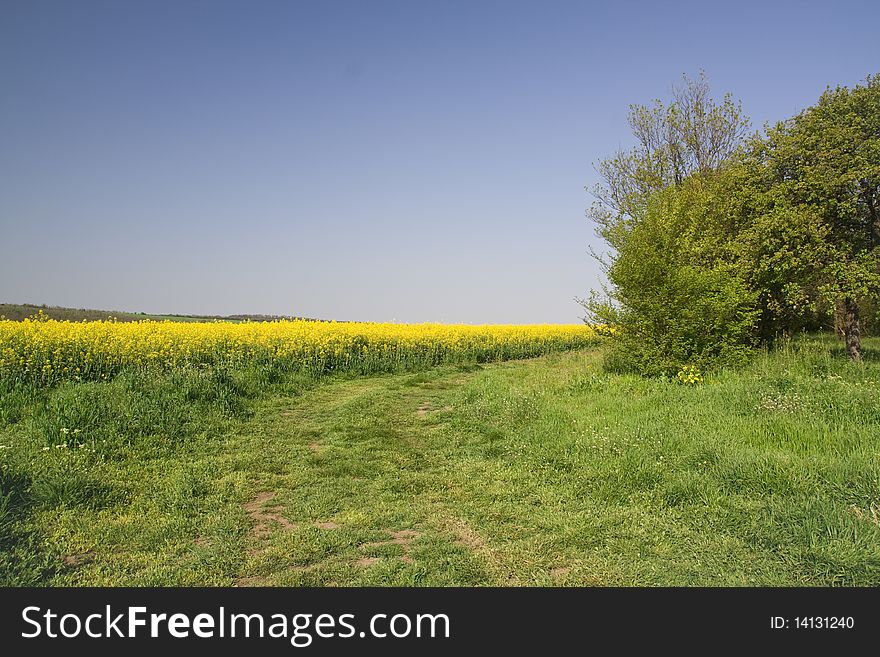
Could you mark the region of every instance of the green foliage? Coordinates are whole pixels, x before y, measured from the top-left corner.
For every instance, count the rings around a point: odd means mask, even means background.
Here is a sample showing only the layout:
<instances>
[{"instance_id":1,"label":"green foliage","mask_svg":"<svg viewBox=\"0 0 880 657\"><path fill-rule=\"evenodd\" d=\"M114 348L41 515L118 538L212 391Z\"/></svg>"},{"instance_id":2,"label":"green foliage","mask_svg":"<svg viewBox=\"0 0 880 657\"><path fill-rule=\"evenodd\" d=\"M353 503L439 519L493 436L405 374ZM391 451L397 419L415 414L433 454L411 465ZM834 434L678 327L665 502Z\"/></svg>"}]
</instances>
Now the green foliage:
<instances>
[{"instance_id":1,"label":"green foliage","mask_svg":"<svg viewBox=\"0 0 880 657\"><path fill-rule=\"evenodd\" d=\"M763 148L757 152L757 166L762 167L765 183L779 201L786 204L805 222L818 226L824 252L817 256L817 265L809 278L814 284L814 297L824 302L826 308L831 309L844 299L872 299L880 292L880 152L880 75L867 78L866 82L851 89L841 87L825 90L816 105L769 130Z\"/></svg>"},{"instance_id":2,"label":"green foliage","mask_svg":"<svg viewBox=\"0 0 880 657\"><path fill-rule=\"evenodd\" d=\"M723 364L741 363L748 355L757 314L755 296L725 257L725 245L719 237L724 207L717 202L721 197L716 178L693 176L679 185L655 193L644 216L629 231L607 273L611 288L611 299L605 302L594 296L586 305L592 321L611 324L619 329L613 334L614 346L608 363L612 370L635 371L649 375L674 375L687 363L706 369Z\"/></svg>"},{"instance_id":3,"label":"green foliage","mask_svg":"<svg viewBox=\"0 0 880 657\"><path fill-rule=\"evenodd\" d=\"M780 334L819 328L822 324L817 278L828 259L827 228L816 214L808 209L796 209L783 202L749 214L749 220L731 242L737 274L756 295L756 307L760 313L756 333L767 343Z\"/></svg>"},{"instance_id":4,"label":"green foliage","mask_svg":"<svg viewBox=\"0 0 880 657\"><path fill-rule=\"evenodd\" d=\"M225 417L244 417L251 411L246 400L254 397L261 378L259 371L243 370L232 372L224 368L179 368L167 374L130 369L109 382L65 382L58 386L43 404L33 411L32 426L47 447L88 448L110 456L137 441L151 440L158 445L175 442L209 430Z\"/></svg>"},{"instance_id":5,"label":"green foliage","mask_svg":"<svg viewBox=\"0 0 880 657\"><path fill-rule=\"evenodd\" d=\"M614 324L610 369L669 375L686 363L704 368L742 362L755 344L772 342L779 336L828 326L832 314L845 337L850 358L860 359L861 313L875 314L880 285L880 76L873 76L863 85L826 91L815 106L755 137L737 151L734 147L746 121L727 97L722 105L694 102L701 87L692 83L669 107L633 108L631 126L640 146L601 163L599 170L604 179L590 214L613 252L605 261L608 284L604 301L595 295L585 304L590 320ZM701 108L688 134L675 123L694 107ZM691 156L672 167L668 159L682 147ZM659 139L660 134L692 135L680 143L675 138Z\"/></svg>"},{"instance_id":6,"label":"green foliage","mask_svg":"<svg viewBox=\"0 0 880 657\"><path fill-rule=\"evenodd\" d=\"M673 89L673 100L667 105L658 99L651 105L630 105L628 123L637 143L633 148L621 151L597 164L596 168L602 181L591 189L595 202L587 213L597 225L597 232L614 249L620 247L633 223L639 221L647 210L651 196L657 192L680 183L692 174L704 175L720 168L736 150L749 127L749 120L729 94L718 103L711 96L705 75L702 71L696 80L683 75L683 84Z\"/></svg>"}]
</instances>

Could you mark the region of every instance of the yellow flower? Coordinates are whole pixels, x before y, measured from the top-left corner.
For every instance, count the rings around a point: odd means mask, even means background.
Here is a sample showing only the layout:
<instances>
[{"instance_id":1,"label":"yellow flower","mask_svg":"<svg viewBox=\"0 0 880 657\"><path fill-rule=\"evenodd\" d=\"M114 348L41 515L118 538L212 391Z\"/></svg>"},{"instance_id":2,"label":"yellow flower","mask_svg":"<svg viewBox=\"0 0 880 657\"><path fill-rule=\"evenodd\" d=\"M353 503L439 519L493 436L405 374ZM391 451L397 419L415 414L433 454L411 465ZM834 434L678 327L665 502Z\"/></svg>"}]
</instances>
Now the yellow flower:
<instances>
[{"instance_id":1,"label":"yellow flower","mask_svg":"<svg viewBox=\"0 0 880 657\"><path fill-rule=\"evenodd\" d=\"M677 375L680 382L689 385L694 385L703 381L702 375L696 367L692 365L684 365Z\"/></svg>"},{"instance_id":2,"label":"yellow flower","mask_svg":"<svg viewBox=\"0 0 880 657\"><path fill-rule=\"evenodd\" d=\"M114 320L72 322L53 320L45 317L21 322L0 319L0 376L42 381L48 383L77 376L103 381L124 368L147 367L166 369L177 367L271 362L287 370L310 370L316 372L351 370L364 373L422 368L442 363L459 362L483 362L528 357L585 346L594 341L598 332L586 325L468 325L316 322L299 320L235 323L225 322L201 323L161 321L119 322Z\"/></svg>"}]
</instances>

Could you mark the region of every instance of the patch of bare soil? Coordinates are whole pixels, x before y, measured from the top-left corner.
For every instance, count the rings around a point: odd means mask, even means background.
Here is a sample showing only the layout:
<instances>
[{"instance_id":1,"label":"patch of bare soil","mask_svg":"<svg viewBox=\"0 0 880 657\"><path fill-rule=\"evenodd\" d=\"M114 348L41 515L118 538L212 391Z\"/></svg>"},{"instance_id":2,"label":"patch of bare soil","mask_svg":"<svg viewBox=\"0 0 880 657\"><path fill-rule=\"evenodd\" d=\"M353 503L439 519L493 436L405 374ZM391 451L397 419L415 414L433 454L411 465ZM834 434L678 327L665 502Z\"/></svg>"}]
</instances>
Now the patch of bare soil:
<instances>
[{"instance_id":1,"label":"patch of bare soil","mask_svg":"<svg viewBox=\"0 0 880 657\"><path fill-rule=\"evenodd\" d=\"M440 408L433 408L430 402L424 401L418 408L416 412L419 417L424 417L431 413L446 413L452 411L454 407L447 405Z\"/></svg>"},{"instance_id":2,"label":"patch of bare soil","mask_svg":"<svg viewBox=\"0 0 880 657\"><path fill-rule=\"evenodd\" d=\"M93 560L96 556L93 551L90 550L86 552L66 555L61 559L66 568L76 568Z\"/></svg>"},{"instance_id":3,"label":"patch of bare soil","mask_svg":"<svg viewBox=\"0 0 880 657\"><path fill-rule=\"evenodd\" d=\"M473 551L483 553L488 551L486 544L480 535L463 520L451 524L451 528L461 544Z\"/></svg>"},{"instance_id":4,"label":"patch of bare soil","mask_svg":"<svg viewBox=\"0 0 880 657\"><path fill-rule=\"evenodd\" d=\"M391 538L389 540L367 543L360 546L363 548L372 548L381 547L389 545L400 545L405 553L399 558L406 563L414 563L411 553L411 543L420 535L418 531L407 529L389 532ZM357 562L360 564L364 559Z\"/></svg>"},{"instance_id":5,"label":"patch of bare soil","mask_svg":"<svg viewBox=\"0 0 880 657\"><path fill-rule=\"evenodd\" d=\"M273 524L279 525L286 530L294 529L296 525L292 523L277 510L278 504L270 504L276 494L272 492L261 492L250 502L243 507L254 523L251 533L257 538L265 538L271 531Z\"/></svg>"},{"instance_id":6,"label":"patch of bare soil","mask_svg":"<svg viewBox=\"0 0 880 657\"><path fill-rule=\"evenodd\" d=\"M519 585L519 579L510 565L506 563L501 555L493 549L475 529L463 518L444 512L438 519L437 528L442 531L448 532L456 538L458 543L466 548L471 552L483 559L487 567L499 585Z\"/></svg>"}]
</instances>

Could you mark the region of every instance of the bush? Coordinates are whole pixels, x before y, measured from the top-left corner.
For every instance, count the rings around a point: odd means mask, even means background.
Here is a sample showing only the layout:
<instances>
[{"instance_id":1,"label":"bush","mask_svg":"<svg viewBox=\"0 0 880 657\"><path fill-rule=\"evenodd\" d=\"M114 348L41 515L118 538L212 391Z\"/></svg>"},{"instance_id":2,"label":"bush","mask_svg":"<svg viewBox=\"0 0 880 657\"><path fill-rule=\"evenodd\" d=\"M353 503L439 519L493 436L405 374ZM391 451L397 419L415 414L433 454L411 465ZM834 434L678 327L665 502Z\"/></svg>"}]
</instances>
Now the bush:
<instances>
[{"instance_id":1,"label":"bush","mask_svg":"<svg viewBox=\"0 0 880 657\"><path fill-rule=\"evenodd\" d=\"M724 209L718 202L717 183L696 177L688 180L681 186L664 190L653 198L644 217L629 228L607 273L613 292L608 302L594 297L586 305L592 321L611 324L618 328L612 335L612 349L606 364L610 370L633 371L647 375L674 375L685 365L694 365L703 371L721 365L739 364L750 354L757 317L756 296L738 276L725 257L723 245L718 242L718 224L725 221Z\"/></svg>"}]
</instances>

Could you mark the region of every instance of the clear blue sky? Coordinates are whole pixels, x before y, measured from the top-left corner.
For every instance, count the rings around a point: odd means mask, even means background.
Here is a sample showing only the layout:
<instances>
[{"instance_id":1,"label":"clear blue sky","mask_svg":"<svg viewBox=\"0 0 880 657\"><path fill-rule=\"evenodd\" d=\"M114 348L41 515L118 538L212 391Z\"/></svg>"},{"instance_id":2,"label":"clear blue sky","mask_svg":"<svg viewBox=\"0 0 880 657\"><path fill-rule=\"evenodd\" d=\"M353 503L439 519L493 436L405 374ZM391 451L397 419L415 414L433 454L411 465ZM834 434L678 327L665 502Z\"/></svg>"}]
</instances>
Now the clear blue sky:
<instances>
[{"instance_id":1,"label":"clear blue sky","mask_svg":"<svg viewBox=\"0 0 880 657\"><path fill-rule=\"evenodd\" d=\"M681 74L705 69L714 91L738 96L756 126L788 117L816 100L826 85L854 84L880 69L879 2L453 2L82 1L3 0L0 4L0 301L177 313L278 313L340 319L469 322L575 322L581 309L573 300L598 284L598 271L587 250L596 239L583 213L591 200L583 188L596 180L591 163L630 143L625 121L628 104L666 96Z\"/></svg>"}]
</instances>

